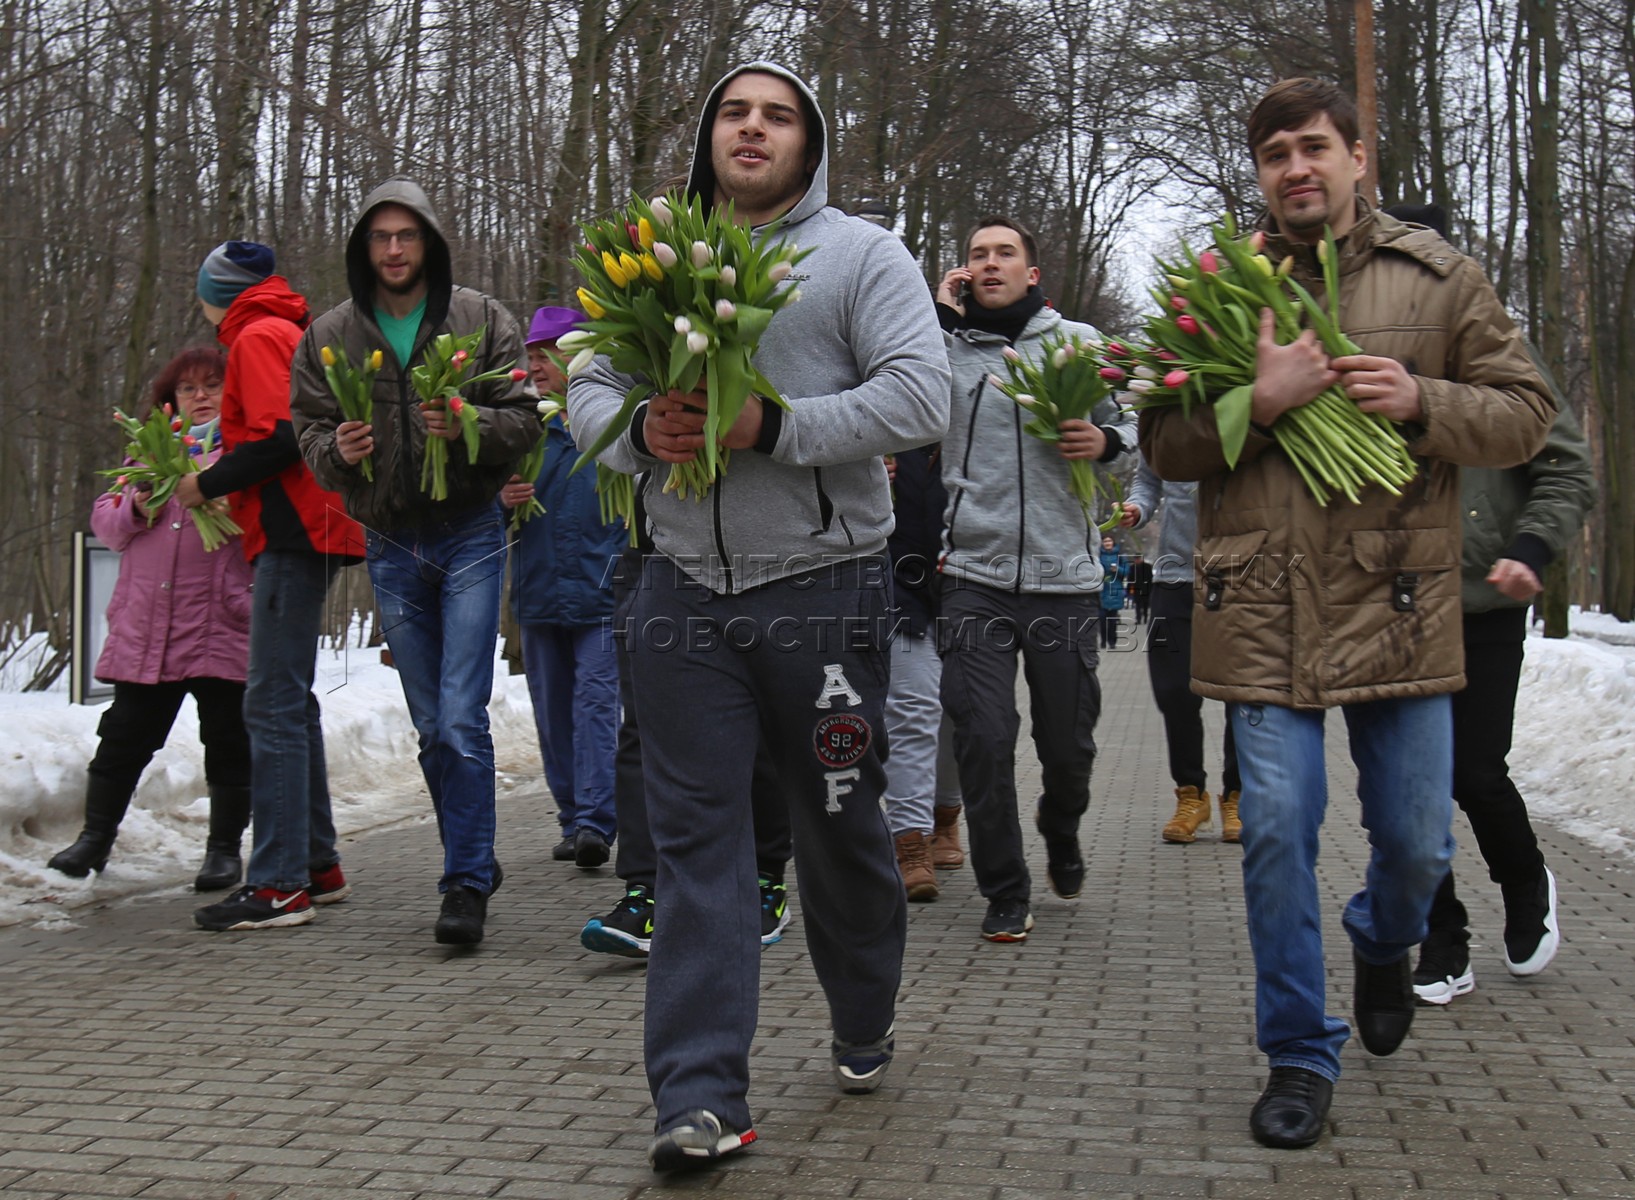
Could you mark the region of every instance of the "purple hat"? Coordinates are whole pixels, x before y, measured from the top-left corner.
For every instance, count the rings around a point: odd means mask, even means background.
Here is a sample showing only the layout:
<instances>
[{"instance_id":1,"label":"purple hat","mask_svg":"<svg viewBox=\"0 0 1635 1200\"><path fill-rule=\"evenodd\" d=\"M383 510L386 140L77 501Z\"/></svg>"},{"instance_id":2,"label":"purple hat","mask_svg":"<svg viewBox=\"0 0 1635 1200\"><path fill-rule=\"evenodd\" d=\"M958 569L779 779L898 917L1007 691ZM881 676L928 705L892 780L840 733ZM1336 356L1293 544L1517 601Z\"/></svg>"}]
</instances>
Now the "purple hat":
<instances>
[{"instance_id":1,"label":"purple hat","mask_svg":"<svg viewBox=\"0 0 1635 1200\"><path fill-rule=\"evenodd\" d=\"M561 336L580 326L588 318L581 311L571 308L547 306L538 309L533 316L525 343L527 347L549 342L553 343Z\"/></svg>"}]
</instances>

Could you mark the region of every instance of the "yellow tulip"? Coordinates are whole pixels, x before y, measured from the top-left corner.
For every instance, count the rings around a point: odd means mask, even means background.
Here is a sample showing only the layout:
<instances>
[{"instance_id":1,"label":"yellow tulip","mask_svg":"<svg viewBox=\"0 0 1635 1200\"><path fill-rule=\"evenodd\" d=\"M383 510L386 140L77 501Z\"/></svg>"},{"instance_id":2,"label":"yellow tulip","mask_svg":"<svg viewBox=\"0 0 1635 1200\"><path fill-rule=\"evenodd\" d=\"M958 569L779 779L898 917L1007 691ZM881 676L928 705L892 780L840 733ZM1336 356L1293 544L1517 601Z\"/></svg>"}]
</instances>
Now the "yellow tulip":
<instances>
[{"instance_id":1,"label":"yellow tulip","mask_svg":"<svg viewBox=\"0 0 1635 1200\"><path fill-rule=\"evenodd\" d=\"M644 250L652 250L655 240L653 229L651 223L646 217L638 219L638 240Z\"/></svg>"},{"instance_id":2,"label":"yellow tulip","mask_svg":"<svg viewBox=\"0 0 1635 1200\"><path fill-rule=\"evenodd\" d=\"M607 251L603 251L601 257L604 270L615 285L621 288L626 287L630 278L621 265L620 261Z\"/></svg>"},{"instance_id":3,"label":"yellow tulip","mask_svg":"<svg viewBox=\"0 0 1635 1200\"><path fill-rule=\"evenodd\" d=\"M588 291L582 287L577 290L577 295L583 309L592 319L601 319L606 316L606 311Z\"/></svg>"},{"instance_id":4,"label":"yellow tulip","mask_svg":"<svg viewBox=\"0 0 1635 1200\"><path fill-rule=\"evenodd\" d=\"M321 348L320 354L323 364L327 367L332 367L336 365L336 357L332 349L328 345Z\"/></svg>"},{"instance_id":5,"label":"yellow tulip","mask_svg":"<svg viewBox=\"0 0 1635 1200\"><path fill-rule=\"evenodd\" d=\"M640 264L642 269L653 282L660 282L663 278L663 271L654 254L642 254Z\"/></svg>"},{"instance_id":6,"label":"yellow tulip","mask_svg":"<svg viewBox=\"0 0 1635 1200\"><path fill-rule=\"evenodd\" d=\"M372 354L369 361L371 369L378 370L383 366L383 350L377 349Z\"/></svg>"},{"instance_id":7,"label":"yellow tulip","mask_svg":"<svg viewBox=\"0 0 1635 1200\"><path fill-rule=\"evenodd\" d=\"M619 263L628 280L633 282L641 276L642 272L641 265L636 258L629 254L621 251L619 258Z\"/></svg>"}]
</instances>

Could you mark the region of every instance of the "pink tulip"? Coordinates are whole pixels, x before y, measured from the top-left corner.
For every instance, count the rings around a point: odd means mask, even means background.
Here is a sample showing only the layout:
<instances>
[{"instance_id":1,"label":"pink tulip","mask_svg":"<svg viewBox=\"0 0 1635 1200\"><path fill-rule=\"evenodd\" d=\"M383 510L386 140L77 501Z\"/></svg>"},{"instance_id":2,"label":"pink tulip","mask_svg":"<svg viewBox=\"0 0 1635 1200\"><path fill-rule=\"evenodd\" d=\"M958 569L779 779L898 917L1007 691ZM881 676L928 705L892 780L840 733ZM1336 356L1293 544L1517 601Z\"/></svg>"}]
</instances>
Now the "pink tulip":
<instances>
[{"instance_id":1,"label":"pink tulip","mask_svg":"<svg viewBox=\"0 0 1635 1200\"><path fill-rule=\"evenodd\" d=\"M463 399L459 396L455 396L449 399L448 407L450 411L455 414L459 414L463 409L465 405Z\"/></svg>"},{"instance_id":2,"label":"pink tulip","mask_svg":"<svg viewBox=\"0 0 1635 1200\"><path fill-rule=\"evenodd\" d=\"M123 487L127 485L129 481L128 476L124 475L119 475L116 480L116 484L121 487Z\"/></svg>"},{"instance_id":3,"label":"pink tulip","mask_svg":"<svg viewBox=\"0 0 1635 1200\"><path fill-rule=\"evenodd\" d=\"M1177 295L1171 297L1170 302L1171 306L1177 311L1184 311L1188 306L1187 298Z\"/></svg>"},{"instance_id":4,"label":"pink tulip","mask_svg":"<svg viewBox=\"0 0 1635 1200\"><path fill-rule=\"evenodd\" d=\"M1184 314L1176 318L1176 323L1179 329L1184 333L1195 336L1200 332L1199 322L1189 314Z\"/></svg>"},{"instance_id":5,"label":"pink tulip","mask_svg":"<svg viewBox=\"0 0 1635 1200\"><path fill-rule=\"evenodd\" d=\"M1203 272L1210 274L1219 273L1219 261L1212 251L1206 250L1199 256L1198 265Z\"/></svg>"},{"instance_id":6,"label":"pink tulip","mask_svg":"<svg viewBox=\"0 0 1635 1200\"><path fill-rule=\"evenodd\" d=\"M1251 235L1249 239L1249 245L1253 253L1259 254L1264 251L1266 236L1263 230L1256 230Z\"/></svg>"},{"instance_id":7,"label":"pink tulip","mask_svg":"<svg viewBox=\"0 0 1635 1200\"><path fill-rule=\"evenodd\" d=\"M197 445L197 440L190 435L181 438L181 441L184 446L191 447Z\"/></svg>"},{"instance_id":8,"label":"pink tulip","mask_svg":"<svg viewBox=\"0 0 1635 1200\"><path fill-rule=\"evenodd\" d=\"M1107 352L1111 354L1123 356L1129 353L1127 349L1117 342L1109 342L1105 344Z\"/></svg>"},{"instance_id":9,"label":"pink tulip","mask_svg":"<svg viewBox=\"0 0 1635 1200\"><path fill-rule=\"evenodd\" d=\"M510 377L513 382L520 382L528 378L529 374L526 370L518 368L510 371Z\"/></svg>"},{"instance_id":10,"label":"pink tulip","mask_svg":"<svg viewBox=\"0 0 1635 1200\"><path fill-rule=\"evenodd\" d=\"M465 350L461 350L452 355L451 364L456 367L462 366L469 359L469 355Z\"/></svg>"},{"instance_id":11,"label":"pink tulip","mask_svg":"<svg viewBox=\"0 0 1635 1200\"><path fill-rule=\"evenodd\" d=\"M1154 353L1157 358L1163 361L1179 361L1179 356L1173 352L1163 349L1155 349Z\"/></svg>"},{"instance_id":12,"label":"pink tulip","mask_svg":"<svg viewBox=\"0 0 1635 1200\"><path fill-rule=\"evenodd\" d=\"M172 432L180 432L182 428L182 423L179 418L171 422L171 428Z\"/></svg>"},{"instance_id":13,"label":"pink tulip","mask_svg":"<svg viewBox=\"0 0 1635 1200\"><path fill-rule=\"evenodd\" d=\"M1190 378L1189 373L1181 368L1169 372L1163 377L1163 385L1170 388L1179 388L1188 382Z\"/></svg>"},{"instance_id":14,"label":"pink tulip","mask_svg":"<svg viewBox=\"0 0 1635 1200\"><path fill-rule=\"evenodd\" d=\"M1111 382L1116 382L1124 379L1126 374L1124 370L1116 366L1109 365L1102 367L1099 371L1100 377Z\"/></svg>"},{"instance_id":15,"label":"pink tulip","mask_svg":"<svg viewBox=\"0 0 1635 1200\"><path fill-rule=\"evenodd\" d=\"M1009 362L1020 362L1021 356L1017 350L1011 346L1005 346L1002 351L1002 356Z\"/></svg>"}]
</instances>

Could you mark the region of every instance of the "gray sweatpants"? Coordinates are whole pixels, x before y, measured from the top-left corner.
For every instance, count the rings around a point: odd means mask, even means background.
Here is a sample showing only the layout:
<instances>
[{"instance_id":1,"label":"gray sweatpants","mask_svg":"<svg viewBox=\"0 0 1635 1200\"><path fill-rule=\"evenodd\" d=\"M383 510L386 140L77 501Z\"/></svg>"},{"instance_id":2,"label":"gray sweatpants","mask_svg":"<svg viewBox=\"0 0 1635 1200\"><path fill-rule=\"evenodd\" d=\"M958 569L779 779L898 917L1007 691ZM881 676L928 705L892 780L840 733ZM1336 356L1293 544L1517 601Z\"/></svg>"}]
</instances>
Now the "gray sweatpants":
<instances>
[{"instance_id":1,"label":"gray sweatpants","mask_svg":"<svg viewBox=\"0 0 1635 1200\"><path fill-rule=\"evenodd\" d=\"M884 558L858 559L733 595L712 594L660 555L648 560L630 611L631 681L643 719L644 776L658 865L655 928L648 968L645 1032L646 1068L661 1130L692 1109L706 1108L739 1129L749 1128L749 1052L759 1013L760 903L749 795L756 748L763 738L775 759L790 815L804 929L816 974L829 1002L834 1038L851 1043L874 1041L892 1025L906 937L906 902L879 802L884 783L889 569Z\"/></svg>"}]
</instances>

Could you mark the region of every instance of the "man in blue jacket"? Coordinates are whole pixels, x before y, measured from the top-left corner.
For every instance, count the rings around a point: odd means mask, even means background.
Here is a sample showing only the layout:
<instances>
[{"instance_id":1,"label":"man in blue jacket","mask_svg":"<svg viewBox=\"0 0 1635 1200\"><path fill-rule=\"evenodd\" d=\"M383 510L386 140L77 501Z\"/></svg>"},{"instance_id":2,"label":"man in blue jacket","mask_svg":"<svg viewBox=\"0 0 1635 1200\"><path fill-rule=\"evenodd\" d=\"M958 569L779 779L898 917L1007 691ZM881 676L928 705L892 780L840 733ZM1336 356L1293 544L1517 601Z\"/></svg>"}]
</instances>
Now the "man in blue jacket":
<instances>
[{"instance_id":1,"label":"man in blue jacket","mask_svg":"<svg viewBox=\"0 0 1635 1200\"><path fill-rule=\"evenodd\" d=\"M842 1091L867 1092L878 1088L894 1052L894 1015L906 930L906 902L880 805L890 570L885 554L893 513L882 455L939 439L947 423L948 370L929 296L915 263L895 236L827 205L826 127L810 89L782 66L754 62L729 72L705 100L687 191L709 205L733 204L736 220L812 251L791 277L804 299L778 313L759 345L755 365L786 399L787 411L753 396L721 443L735 451L730 468L700 501L661 491L663 471L649 474L642 493L657 554L648 559L630 613L632 683L643 719L644 767L660 895L649 961L645 1035L647 1072L658 1115L649 1159L656 1170L708 1164L754 1140L748 1101L749 1048L756 1027L761 919L750 797L755 748L765 735L788 799L808 947L831 1010L833 1068ZM704 395L654 395L600 457L608 466L631 474L693 459L703 444ZM568 415L578 437L592 443L608 428L633 382L599 360L571 380ZM699 634L680 644L647 635L666 630Z\"/></svg>"},{"instance_id":2,"label":"man in blue jacket","mask_svg":"<svg viewBox=\"0 0 1635 1200\"><path fill-rule=\"evenodd\" d=\"M580 452L559 414L547 423L543 466L534 481L514 477L502 492L502 501L513 507L535 497L546 511L521 525L514 547L511 597L522 632L522 652L548 786L556 802L562 838L552 855L590 869L606 863L616 831L613 773L620 714L617 662L609 625L615 607L610 578L627 537L622 522L603 522L594 470L573 471ZM541 396L566 393L566 379L553 357L556 340L586 318L571 308L542 307L534 314L525 344L533 381Z\"/></svg>"}]
</instances>

